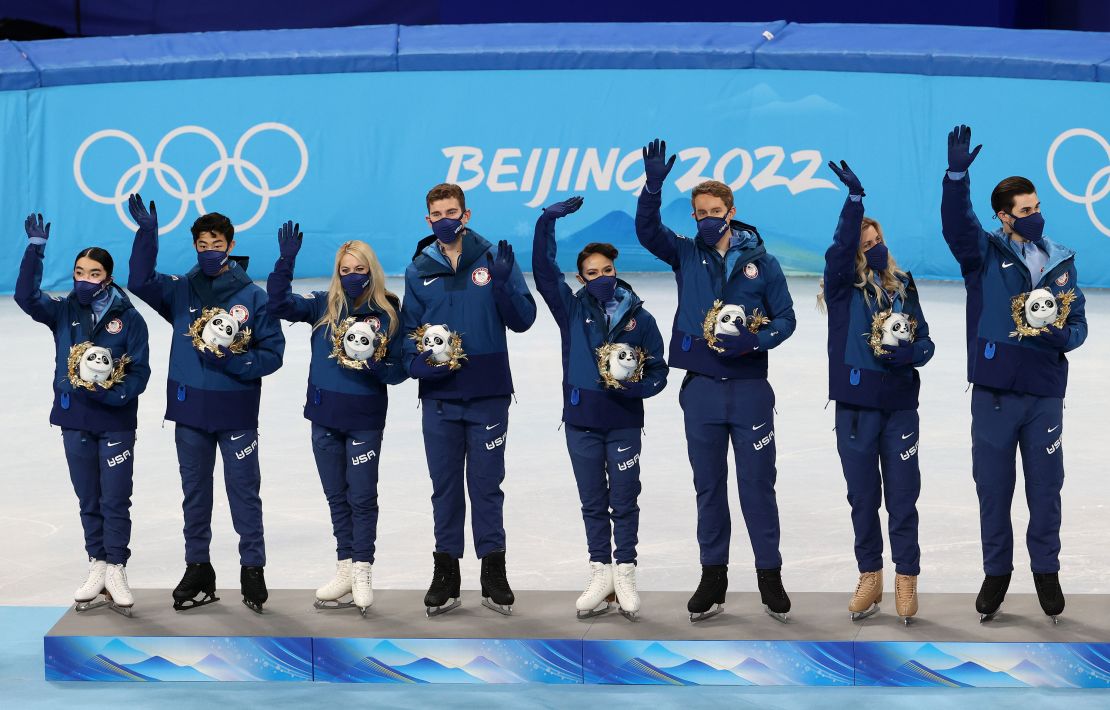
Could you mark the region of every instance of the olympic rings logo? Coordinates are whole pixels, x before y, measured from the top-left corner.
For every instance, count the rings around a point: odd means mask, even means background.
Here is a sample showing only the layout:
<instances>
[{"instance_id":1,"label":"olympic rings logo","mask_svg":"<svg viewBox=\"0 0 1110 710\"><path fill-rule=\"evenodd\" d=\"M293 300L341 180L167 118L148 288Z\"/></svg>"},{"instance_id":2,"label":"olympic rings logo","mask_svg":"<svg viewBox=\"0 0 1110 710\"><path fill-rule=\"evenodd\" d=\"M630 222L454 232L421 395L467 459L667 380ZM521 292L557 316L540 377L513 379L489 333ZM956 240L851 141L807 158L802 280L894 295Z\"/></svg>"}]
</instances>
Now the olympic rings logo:
<instances>
[{"instance_id":1,"label":"olympic rings logo","mask_svg":"<svg viewBox=\"0 0 1110 710\"><path fill-rule=\"evenodd\" d=\"M1110 193L1110 180L1106 180L1106 184L1096 192L1099 183L1110 176L1110 143L1097 132L1083 128L1073 128L1062 133L1054 140L1048 151L1046 164L1047 172L1051 182L1059 194L1069 201L1085 205L1089 217L1093 225L1106 236L1110 236L1110 228L1101 222L1094 210L1094 205ZM1055 154L1060 146L1069 139L1078 136L1087 137L1098 143L1106 154L1108 165L1095 172L1089 180L1082 195L1072 193L1064 188L1057 178L1054 167Z\"/></svg>"},{"instance_id":2,"label":"olympic rings logo","mask_svg":"<svg viewBox=\"0 0 1110 710\"><path fill-rule=\"evenodd\" d=\"M76 151L73 164L74 178L81 191L90 199L101 204L114 205L121 222L129 229L137 229L137 225L131 220L125 207L129 194L141 191L152 170L159 186L170 196L181 201L176 215L159 229L160 235L170 231L180 224L187 214L190 203L194 203L199 216L208 213L203 202L222 188L230 167L245 190L261 198L258 210L245 222L235 225L237 230L245 230L255 225L264 215L271 199L289 193L301 183L308 169L308 150L302 137L291 127L278 122L264 122L251 127L239 139L230 158L224 144L213 132L201 126L189 125L176 128L165 135L158 144L151 160L137 139L125 131L114 129L100 130L87 137ZM291 137L299 152L300 164L296 175L284 186L272 189L260 168L242 157L245 147L252 137L264 131L276 131ZM132 147L138 161L121 175L111 196L101 195L90 189L82 175L82 162L86 152L96 142L109 138L120 139ZM180 172L162 160L165 150L175 138L189 134L199 135L209 140L217 150L218 158L202 170L191 190Z\"/></svg>"}]
</instances>

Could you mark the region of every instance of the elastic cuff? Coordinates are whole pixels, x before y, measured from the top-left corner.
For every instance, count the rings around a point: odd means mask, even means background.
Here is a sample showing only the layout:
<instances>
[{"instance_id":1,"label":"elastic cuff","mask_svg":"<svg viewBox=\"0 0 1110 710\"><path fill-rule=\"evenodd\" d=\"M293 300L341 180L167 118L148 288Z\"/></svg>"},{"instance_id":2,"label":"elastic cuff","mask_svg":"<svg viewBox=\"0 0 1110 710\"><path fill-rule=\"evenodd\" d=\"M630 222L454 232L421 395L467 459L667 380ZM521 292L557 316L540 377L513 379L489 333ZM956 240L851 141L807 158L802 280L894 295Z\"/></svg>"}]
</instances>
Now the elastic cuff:
<instances>
[{"instance_id":1,"label":"elastic cuff","mask_svg":"<svg viewBox=\"0 0 1110 710\"><path fill-rule=\"evenodd\" d=\"M28 238L28 243L35 245L45 245L47 241L45 238L33 237L35 238Z\"/></svg>"},{"instance_id":2,"label":"elastic cuff","mask_svg":"<svg viewBox=\"0 0 1110 710\"><path fill-rule=\"evenodd\" d=\"M857 203L861 201L864 196L863 194L849 194L849 199L853 202Z\"/></svg>"},{"instance_id":3,"label":"elastic cuff","mask_svg":"<svg viewBox=\"0 0 1110 710\"><path fill-rule=\"evenodd\" d=\"M945 172L950 180L957 181L962 180L967 173L967 171L954 172L954 171L949 170Z\"/></svg>"},{"instance_id":4,"label":"elastic cuff","mask_svg":"<svg viewBox=\"0 0 1110 710\"><path fill-rule=\"evenodd\" d=\"M652 190L649 185L645 182L643 189L647 193L652 195L656 195L660 193L662 189L663 185L660 185L658 189Z\"/></svg>"}]
</instances>

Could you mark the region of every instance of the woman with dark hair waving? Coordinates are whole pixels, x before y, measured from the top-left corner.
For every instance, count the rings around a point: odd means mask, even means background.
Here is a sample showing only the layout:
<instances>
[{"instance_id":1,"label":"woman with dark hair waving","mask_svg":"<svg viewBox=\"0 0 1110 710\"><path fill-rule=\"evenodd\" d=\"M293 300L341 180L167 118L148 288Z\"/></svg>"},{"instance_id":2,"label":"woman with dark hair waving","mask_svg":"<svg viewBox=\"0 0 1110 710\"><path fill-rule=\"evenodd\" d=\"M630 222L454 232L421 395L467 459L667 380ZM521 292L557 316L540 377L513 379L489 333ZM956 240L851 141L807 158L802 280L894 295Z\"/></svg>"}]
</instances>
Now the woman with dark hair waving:
<instances>
[{"instance_id":1,"label":"woman with dark hair waving","mask_svg":"<svg viewBox=\"0 0 1110 710\"><path fill-rule=\"evenodd\" d=\"M312 422L312 446L323 489L329 505L338 558L336 577L315 592L317 609L358 608L364 616L373 601L372 579L378 511L377 496L378 471L388 400L386 385L397 384L408 377L401 362L401 336L399 332L399 299L385 288L385 274L371 246L356 239L340 245L328 290L295 295L291 288L295 260L303 241L299 226L288 221L278 232L280 255L267 281L268 309L276 318L311 324L311 360L304 416Z\"/></svg>"},{"instance_id":2,"label":"woman with dark hair waving","mask_svg":"<svg viewBox=\"0 0 1110 710\"><path fill-rule=\"evenodd\" d=\"M52 330L55 344L54 400L49 422L60 427L72 483L79 502L81 520L90 567L86 582L74 593L77 612L110 604L112 609L129 616L134 601L126 576L131 528L130 513L137 405L149 379L147 325L126 295L112 280L114 262L109 252L97 247L84 248L77 256L73 269L73 290L65 297L50 297L40 290L45 250L51 224L43 224L42 214L29 216L24 224L29 241L21 265L15 289L15 300L23 311Z\"/></svg>"},{"instance_id":3,"label":"woman with dark hair waving","mask_svg":"<svg viewBox=\"0 0 1110 710\"><path fill-rule=\"evenodd\" d=\"M836 401L837 447L847 485L855 538L855 551L860 577L848 608L854 621L878 612L883 590L883 539L878 510L885 496L891 552L896 569L895 592L897 613L906 624L919 610L916 591L920 559L916 502L920 491L918 391L921 383L916 369L930 361L935 351L911 274L899 269L885 244L879 222L864 216L863 186L844 161L839 166L828 164L849 190L831 245L827 251L822 293L817 298L828 311L829 398Z\"/></svg>"}]
</instances>

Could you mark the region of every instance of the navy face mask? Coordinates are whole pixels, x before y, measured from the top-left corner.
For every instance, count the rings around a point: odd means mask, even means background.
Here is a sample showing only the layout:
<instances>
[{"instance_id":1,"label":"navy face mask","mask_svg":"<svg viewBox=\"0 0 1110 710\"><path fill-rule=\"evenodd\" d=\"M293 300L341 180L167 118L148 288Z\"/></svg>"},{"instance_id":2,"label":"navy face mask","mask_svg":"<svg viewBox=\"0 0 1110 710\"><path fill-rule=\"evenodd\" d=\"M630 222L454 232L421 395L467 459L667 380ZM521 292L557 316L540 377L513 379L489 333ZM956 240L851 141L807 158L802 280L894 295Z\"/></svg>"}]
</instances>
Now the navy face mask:
<instances>
[{"instance_id":1,"label":"navy face mask","mask_svg":"<svg viewBox=\"0 0 1110 710\"><path fill-rule=\"evenodd\" d=\"M108 281L106 280L102 282L98 283L74 279L74 292L77 300L81 305L86 306L90 305L95 299L105 292Z\"/></svg>"},{"instance_id":2,"label":"navy face mask","mask_svg":"<svg viewBox=\"0 0 1110 710\"><path fill-rule=\"evenodd\" d=\"M206 276L215 277L226 264L228 257L227 252L218 250L206 250L197 252L197 257L198 263L202 271Z\"/></svg>"},{"instance_id":3,"label":"navy face mask","mask_svg":"<svg viewBox=\"0 0 1110 710\"><path fill-rule=\"evenodd\" d=\"M589 293L600 302L604 304L614 299L617 282L616 276L608 275L603 275L586 282L585 287L588 293Z\"/></svg>"},{"instance_id":4,"label":"navy face mask","mask_svg":"<svg viewBox=\"0 0 1110 710\"><path fill-rule=\"evenodd\" d=\"M1015 219L1011 226L1014 231L1023 238L1035 244L1039 244L1043 238L1043 233L1045 222L1041 213L1037 212L1020 218L1009 215Z\"/></svg>"},{"instance_id":5,"label":"navy face mask","mask_svg":"<svg viewBox=\"0 0 1110 710\"><path fill-rule=\"evenodd\" d=\"M888 265L889 259L889 251L885 244L879 243L873 246L864 253L865 259L868 266L874 271L885 271Z\"/></svg>"},{"instance_id":6,"label":"navy face mask","mask_svg":"<svg viewBox=\"0 0 1110 710\"><path fill-rule=\"evenodd\" d=\"M363 273L350 273L340 277L341 286L348 297L355 299L362 295L370 283L370 278L369 274Z\"/></svg>"},{"instance_id":7,"label":"navy face mask","mask_svg":"<svg viewBox=\"0 0 1110 710\"><path fill-rule=\"evenodd\" d=\"M728 233L729 228L729 224L728 220L722 217L706 217L697 221L697 235L707 246L714 247L720 239Z\"/></svg>"},{"instance_id":8,"label":"navy face mask","mask_svg":"<svg viewBox=\"0 0 1110 710\"><path fill-rule=\"evenodd\" d=\"M432 223L433 231L437 239L444 244L450 244L457 240L461 234L464 228L461 220L444 217Z\"/></svg>"}]
</instances>

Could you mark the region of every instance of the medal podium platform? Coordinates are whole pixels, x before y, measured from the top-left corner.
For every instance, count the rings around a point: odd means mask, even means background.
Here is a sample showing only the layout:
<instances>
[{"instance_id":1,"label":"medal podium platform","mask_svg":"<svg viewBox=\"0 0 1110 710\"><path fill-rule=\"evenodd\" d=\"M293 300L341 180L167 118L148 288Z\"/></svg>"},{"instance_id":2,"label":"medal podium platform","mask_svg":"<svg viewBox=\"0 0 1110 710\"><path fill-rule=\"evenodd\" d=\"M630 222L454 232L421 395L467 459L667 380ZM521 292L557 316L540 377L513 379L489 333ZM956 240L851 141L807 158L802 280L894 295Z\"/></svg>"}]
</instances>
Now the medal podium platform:
<instances>
[{"instance_id":1,"label":"medal podium platform","mask_svg":"<svg viewBox=\"0 0 1110 710\"><path fill-rule=\"evenodd\" d=\"M273 590L261 616L244 607L238 590L219 590L220 602L186 612L173 611L170 590L137 590L131 619L104 607L78 614L71 608L44 638L45 675L48 681L288 681L350 683L493 683L982 687L1110 687L1110 598L1100 595L1070 595L1058 625L1042 613L1034 595L1010 594L997 619L980 625L972 594L922 594L920 616L907 627L893 613L893 594L877 615L852 623L846 610L848 593L796 593L788 623L782 624L764 613L756 593L729 593L724 613L692 625L685 608L687 594L676 592L643 592L641 617L632 623L615 611L583 621L574 617L575 592L518 591L512 617L482 607L479 591L463 590L461 607L435 618L425 617L422 591L378 590L365 618L356 609L315 610L312 590Z\"/></svg>"}]
</instances>

